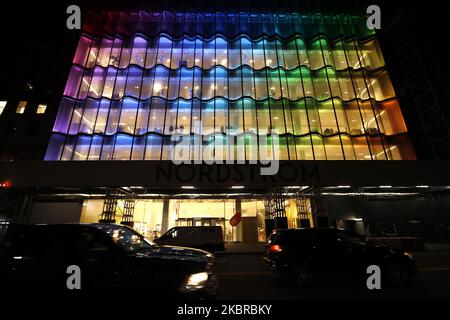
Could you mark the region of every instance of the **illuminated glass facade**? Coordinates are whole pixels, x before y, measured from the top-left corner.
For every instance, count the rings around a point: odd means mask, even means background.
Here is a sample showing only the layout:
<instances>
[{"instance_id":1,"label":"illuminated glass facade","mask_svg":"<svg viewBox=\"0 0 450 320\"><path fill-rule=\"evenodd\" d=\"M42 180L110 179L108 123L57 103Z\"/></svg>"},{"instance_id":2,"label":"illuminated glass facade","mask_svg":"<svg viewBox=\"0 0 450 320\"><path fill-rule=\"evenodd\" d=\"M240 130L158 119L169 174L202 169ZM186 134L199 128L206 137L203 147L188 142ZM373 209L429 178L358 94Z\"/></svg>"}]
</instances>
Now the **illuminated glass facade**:
<instances>
[{"instance_id":1,"label":"illuminated glass facade","mask_svg":"<svg viewBox=\"0 0 450 320\"><path fill-rule=\"evenodd\" d=\"M188 139L193 139L195 121L201 121L202 131L208 135L203 144L213 144L216 148L234 153L234 159L250 160L254 156L247 145L244 153L228 148L225 133L231 131L237 136L244 136L246 145L254 142L251 137L270 134L275 128L280 135L280 160L405 160L416 159L407 135L407 130L375 34L366 28L364 18L345 15L240 13L111 12L103 13L98 26L86 25L79 42L46 155L46 160L170 160L171 135L176 132Z\"/></svg>"}]
</instances>

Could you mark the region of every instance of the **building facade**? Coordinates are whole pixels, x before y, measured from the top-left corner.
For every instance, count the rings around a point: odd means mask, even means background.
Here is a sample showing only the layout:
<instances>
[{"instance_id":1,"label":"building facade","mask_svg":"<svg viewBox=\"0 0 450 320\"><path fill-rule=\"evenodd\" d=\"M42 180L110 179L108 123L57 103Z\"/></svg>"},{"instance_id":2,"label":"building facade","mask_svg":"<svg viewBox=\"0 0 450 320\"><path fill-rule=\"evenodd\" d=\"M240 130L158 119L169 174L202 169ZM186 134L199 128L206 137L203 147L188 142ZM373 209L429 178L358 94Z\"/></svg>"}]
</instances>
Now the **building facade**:
<instances>
[{"instance_id":1,"label":"building facade","mask_svg":"<svg viewBox=\"0 0 450 320\"><path fill-rule=\"evenodd\" d=\"M239 9L189 10L162 9L151 11L146 5L145 10L106 8L88 11L71 67L43 162L36 166L53 176L40 182L20 180L21 169L15 169L11 185L28 188L34 199L20 220L33 223L95 222L104 221L129 224L150 238L157 236L174 226L195 225L222 225L226 241L262 242L273 227L347 227L358 232L378 235L387 230L397 230L397 235L429 236L436 227L428 216L410 207L411 202L424 209L429 203L426 197L435 192L445 193L446 188L433 188L426 173L417 184L399 161L359 161L364 160L416 160L416 155L409 139L407 127L375 32L366 28L366 16L337 13L323 13L319 10L243 10ZM177 178L157 185L152 177L160 173L153 164L175 165L173 150L182 142L189 142L182 160L234 160L243 161L262 160L268 153L291 167L300 168L306 162L306 179L283 181L277 180L251 181L248 167L237 175L245 176L240 182L219 180L221 166L217 166L217 176L204 183ZM376 210L388 211L394 199L405 216L379 215ZM83 178L62 182L52 178L59 173L70 175L74 170ZM450 238L448 218L442 218L441 238ZM417 227L417 220L426 225L426 231L403 232ZM232 227L228 221L238 213L242 222ZM143 176L137 184L127 172ZM444 205L435 204L436 211L443 217ZM117 170L100 170L108 164ZM198 139L201 147L200 156L196 147Z\"/></svg>"},{"instance_id":2,"label":"building facade","mask_svg":"<svg viewBox=\"0 0 450 320\"><path fill-rule=\"evenodd\" d=\"M79 42L45 159L54 160L171 160L175 132L183 139L194 140L194 134L202 135L202 146L213 151L202 155L204 159L258 160L263 148L256 138L277 133L279 137L279 160L410 160L416 157L407 135L407 130L375 33L366 27L366 18L361 16L288 13L131 11L127 12L102 12L96 25L87 24ZM233 136L246 151L238 151L238 142L229 148L229 139L224 136ZM191 147L190 158L197 158ZM260 152L251 152L254 146Z\"/></svg>"}]
</instances>

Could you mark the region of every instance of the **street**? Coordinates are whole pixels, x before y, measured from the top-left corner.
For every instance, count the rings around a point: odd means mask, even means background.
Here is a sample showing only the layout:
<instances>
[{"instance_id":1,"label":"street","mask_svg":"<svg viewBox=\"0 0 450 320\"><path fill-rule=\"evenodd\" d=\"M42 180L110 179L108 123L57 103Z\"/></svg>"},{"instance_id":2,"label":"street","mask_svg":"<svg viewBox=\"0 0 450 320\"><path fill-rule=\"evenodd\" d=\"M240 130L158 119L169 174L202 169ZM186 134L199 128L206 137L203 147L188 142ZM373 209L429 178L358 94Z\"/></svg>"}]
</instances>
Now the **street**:
<instances>
[{"instance_id":1,"label":"street","mask_svg":"<svg viewBox=\"0 0 450 320\"><path fill-rule=\"evenodd\" d=\"M411 279L405 284L397 287L385 286L380 290L370 291L366 288L365 283L359 279L343 277L319 277L311 288L301 288L286 279L279 279L268 270L261 259L262 253L217 253L217 272L219 280L219 288L218 300L238 300L242 299L259 300L333 300L340 299L344 300L399 299L450 299L450 251L427 251L413 253L419 269L419 274Z\"/></svg>"}]
</instances>

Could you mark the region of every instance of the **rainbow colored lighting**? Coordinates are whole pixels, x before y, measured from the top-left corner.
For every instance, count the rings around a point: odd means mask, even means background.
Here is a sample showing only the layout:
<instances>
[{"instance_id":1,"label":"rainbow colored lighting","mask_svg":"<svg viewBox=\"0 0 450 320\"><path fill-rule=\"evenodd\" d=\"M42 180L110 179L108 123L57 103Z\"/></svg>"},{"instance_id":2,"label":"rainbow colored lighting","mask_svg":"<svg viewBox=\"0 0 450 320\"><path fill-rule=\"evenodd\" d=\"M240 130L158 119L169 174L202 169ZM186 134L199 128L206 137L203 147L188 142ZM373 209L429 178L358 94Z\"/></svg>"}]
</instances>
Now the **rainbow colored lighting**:
<instances>
[{"instance_id":1,"label":"rainbow colored lighting","mask_svg":"<svg viewBox=\"0 0 450 320\"><path fill-rule=\"evenodd\" d=\"M238 135L266 135L276 128L280 134L280 160L404 160L415 159L401 112L377 39L371 30L366 29L363 17L339 15L335 16L288 14L142 12L104 12L95 28L87 23L79 42L46 155L46 160L168 160L173 143L170 138L175 131L193 139L195 121L201 121L202 132L210 132L216 145L227 144L222 138L227 130L233 130ZM235 160L250 160L248 152L243 155L233 150ZM203 145L209 145L211 139L206 139Z\"/></svg>"}]
</instances>

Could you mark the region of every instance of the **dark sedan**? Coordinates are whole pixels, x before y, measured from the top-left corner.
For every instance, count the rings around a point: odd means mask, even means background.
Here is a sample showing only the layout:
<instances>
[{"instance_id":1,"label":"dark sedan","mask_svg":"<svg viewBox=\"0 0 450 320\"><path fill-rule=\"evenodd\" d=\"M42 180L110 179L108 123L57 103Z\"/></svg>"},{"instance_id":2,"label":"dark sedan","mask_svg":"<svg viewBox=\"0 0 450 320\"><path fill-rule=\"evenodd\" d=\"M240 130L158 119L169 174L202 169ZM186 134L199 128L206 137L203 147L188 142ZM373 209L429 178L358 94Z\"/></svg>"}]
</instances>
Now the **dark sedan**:
<instances>
[{"instance_id":1,"label":"dark sedan","mask_svg":"<svg viewBox=\"0 0 450 320\"><path fill-rule=\"evenodd\" d=\"M268 239L264 259L268 266L276 273L287 275L291 276L299 285L310 285L317 275L340 275L367 276L367 267L375 265L381 269L381 278L395 284L403 283L411 276L417 274L417 268L413 259L410 254L397 249L376 245L366 241L363 237L349 232L333 229L288 229L274 231Z\"/></svg>"},{"instance_id":2,"label":"dark sedan","mask_svg":"<svg viewBox=\"0 0 450 320\"><path fill-rule=\"evenodd\" d=\"M68 224L66 225L13 225L9 227L1 248L0 267L3 288L7 287L10 294L20 296L29 295L66 297L66 295L75 297L108 296L122 297L135 295L152 297L158 299L180 298L205 299L213 297L217 290L216 278L213 272L214 264L214 255L208 252L189 248L170 246L158 246L130 228L122 225L100 224ZM80 282L77 287L77 277L78 275Z\"/></svg>"}]
</instances>

